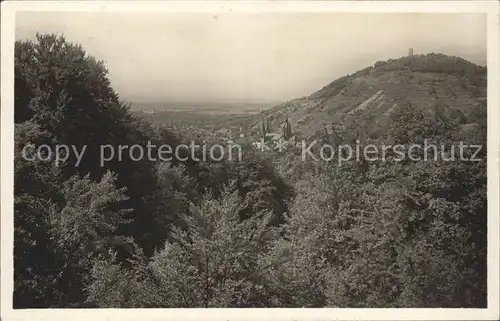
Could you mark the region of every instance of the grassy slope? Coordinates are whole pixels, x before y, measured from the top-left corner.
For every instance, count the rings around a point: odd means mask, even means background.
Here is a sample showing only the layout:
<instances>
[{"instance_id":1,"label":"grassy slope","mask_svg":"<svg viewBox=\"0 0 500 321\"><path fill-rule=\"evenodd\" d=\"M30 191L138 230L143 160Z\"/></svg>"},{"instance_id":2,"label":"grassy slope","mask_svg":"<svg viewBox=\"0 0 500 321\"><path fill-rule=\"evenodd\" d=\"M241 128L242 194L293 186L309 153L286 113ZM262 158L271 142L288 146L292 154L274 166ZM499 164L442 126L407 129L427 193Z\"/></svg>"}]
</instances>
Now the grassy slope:
<instances>
[{"instance_id":1,"label":"grassy slope","mask_svg":"<svg viewBox=\"0 0 500 321\"><path fill-rule=\"evenodd\" d=\"M310 136L323 131L324 125L342 122L343 117L356 117L372 115L382 120L389 114L395 103L404 96L410 100L414 105L429 111L435 103L442 102L454 109L458 109L465 113L476 106L480 100L486 99L486 68L476 65L461 58L448 56L440 54L428 54L389 60L384 62L378 62L373 66L368 67L353 74L342 77L336 80L309 96L290 101L263 112L262 117L269 117L273 128L278 129L287 114L295 132L300 132L304 136ZM254 128L259 125L255 122Z\"/></svg>"}]
</instances>

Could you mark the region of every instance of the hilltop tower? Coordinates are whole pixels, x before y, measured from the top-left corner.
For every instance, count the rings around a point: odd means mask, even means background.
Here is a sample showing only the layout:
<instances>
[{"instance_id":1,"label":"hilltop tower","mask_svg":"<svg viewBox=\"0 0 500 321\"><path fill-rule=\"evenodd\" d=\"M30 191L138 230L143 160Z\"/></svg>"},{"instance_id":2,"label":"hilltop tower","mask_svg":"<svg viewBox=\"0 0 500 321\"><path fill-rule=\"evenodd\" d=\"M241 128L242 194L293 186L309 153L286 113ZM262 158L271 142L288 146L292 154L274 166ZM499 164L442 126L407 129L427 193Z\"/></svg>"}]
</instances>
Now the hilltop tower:
<instances>
[{"instance_id":1,"label":"hilltop tower","mask_svg":"<svg viewBox=\"0 0 500 321\"><path fill-rule=\"evenodd\" d=\"M409 48L408 56L411 57L413 56L413 48Z\"/></svg>"},{"instance_id":2,"label":"hilltop tower","mask_svg":"<svg viewBox=\"0 0 500 321\"><path fill-rule=\"evenodd\" d=\"M288 120L288 116L286 116L286 120L281 129L282 129L282 136L285 140L289 140L293 135L292 131L291 126Z\"/></svg>"}]
</instances>

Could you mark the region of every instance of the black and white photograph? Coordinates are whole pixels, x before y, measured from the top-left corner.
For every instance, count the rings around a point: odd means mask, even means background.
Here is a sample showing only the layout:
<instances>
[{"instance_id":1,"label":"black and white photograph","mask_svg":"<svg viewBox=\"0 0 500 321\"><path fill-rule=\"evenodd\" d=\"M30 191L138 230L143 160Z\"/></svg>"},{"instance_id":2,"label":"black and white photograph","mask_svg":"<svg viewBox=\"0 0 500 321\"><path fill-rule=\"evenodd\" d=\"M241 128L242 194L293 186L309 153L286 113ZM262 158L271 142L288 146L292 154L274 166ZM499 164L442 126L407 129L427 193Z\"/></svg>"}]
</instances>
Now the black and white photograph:
<instances>
[{"instance_id":1,"label":"black and white photograph","mask_svg":"<svg viewBox=\"0 0 500 321\"><path fill-rule=\"evenodd\" d=\"M20 10L13 13L12 39L2 41L2 282L2 297L12 311L49 311L55 309L130 309L147 309L302 308L306 317L308 308L427 308L467 309L490 312L482 319L498 317L498 271L498 244L498 208L498 57L489 56L498 45L498 17L492 20L489 14L498 14L498 3L485 1L483 10L439 12L346 10L251 10L257 3L213 5L213 10L111 10L118 5L104 2L93 10ZM10 84L4 83L6 69L10 69ZM413 317L401 311L401 320Z\"/></svg>"}]
</instances>

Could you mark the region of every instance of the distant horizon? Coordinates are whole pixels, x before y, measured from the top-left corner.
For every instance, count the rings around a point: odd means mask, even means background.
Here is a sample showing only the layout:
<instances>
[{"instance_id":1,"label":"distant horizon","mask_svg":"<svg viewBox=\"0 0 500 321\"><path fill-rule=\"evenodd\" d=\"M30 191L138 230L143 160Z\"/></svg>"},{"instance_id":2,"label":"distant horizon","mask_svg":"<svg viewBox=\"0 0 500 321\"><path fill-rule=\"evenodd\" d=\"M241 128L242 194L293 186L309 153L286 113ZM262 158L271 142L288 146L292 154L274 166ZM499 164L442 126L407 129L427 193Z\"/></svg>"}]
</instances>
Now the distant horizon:
<instances>
[{"instance_id":1,"label":"distant horizon","mask_svg":"<svg viewBox=\"0 0 500 321\"><path fill-rule=\"evenodd\" d=\"M249 98L245 99L245 98L237 100L233 99L222 99L224 98L213 100L190 100L189 98L181 99L171 99L167 97L162 98L158 99L146 97L133 97L126 100L126 102L133 104L134 103L146 103L150 104L161 103L191 103L195 104L210 103L233 104L241 103L250 104L275 104L269 108L271 108L277 105L285 103L291 100L304 98L308 96L321 89L321 87L310 93L300 97L293 98L286 100L253 99ZM468 60L464 57L453 55L449 55L445 53L441 52L429 52L425 53L414 53L414 56L432 54L442 54L450 56L453 56L464 59L479 66L483 67L487 67L486 63L484 64L478 63ZM342 76L332 79L332 80L324 85L325 86L329 84ZM386 61L390 59L398 59L405 56L394 58L389 58L382 61ZM352 74L361 69L356 70L345 75ZM365 67L373 66L376 62L372 64Z\"/></svg>"},{"instance_id":2,"label":"distant horizon","mask_svg":"<svg viewBox=\"0 0 500 321\"><path fill-rule=\"evenodd\" d=\"M282 100L269 100L261 99L263 100L241 99L217 99L211 100L195 99L183 98L185 99L180 99L165 97L160 98L138 97L132 97L126 99L127 102L134 103L193 103L197 103L201 104L206 103L212 103L235 104L239 103L254 104L279 103L287 102Z\"/></svg>"},{"instance_id":3,"label":"distant horizon","mask_svg":"<svg viewBox=\"0 0 500 321\"><path fill-rule=\"evenodd\" d=\"M486 19L484 14L416 13L258 13L254 14L232 13L217 14L199 13L168 14L152 13L22 12L16 15L16 39L34 39L36 33L52 33L64 36L68 41L82 45L89 55L105 62L113 88L126 102L242 102L275 103L284 102L310 95L336 79L370 66L376 62L399 58L408 54L408 48L414 48L414 54L441 53L462 58L479 65L486 65Z\"/></svg>"}]
</instances>

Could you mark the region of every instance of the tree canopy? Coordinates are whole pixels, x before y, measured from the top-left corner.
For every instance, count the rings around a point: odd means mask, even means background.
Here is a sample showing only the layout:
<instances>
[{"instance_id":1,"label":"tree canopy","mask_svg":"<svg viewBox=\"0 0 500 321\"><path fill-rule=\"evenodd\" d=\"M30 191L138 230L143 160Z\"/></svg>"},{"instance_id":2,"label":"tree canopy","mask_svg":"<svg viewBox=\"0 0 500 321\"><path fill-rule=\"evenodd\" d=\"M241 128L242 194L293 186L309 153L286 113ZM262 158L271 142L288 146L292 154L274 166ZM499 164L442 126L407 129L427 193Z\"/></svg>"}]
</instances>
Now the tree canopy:
<instances>
[{"instance_id":1,"label":"tree canopy","mask_svg":"<svg viewBox=\"0 0 500 321\"><path fill-rule=\"evenodd\" d=\"M486 104L479 104L472 114L450 113L446 106L436 106L433 118L402 97L392 114L386 131L373 129L379 124L366 119L344 123L347 130L323 139L339 144L351 142L366 131L364 143L408 145L426 139L444 147L448 154L466 136L467 143L482 145L477 162L463 160L424 162L410 160L369 162L365 159L347 164L298 162L297 155L284 155L281 171L272 160L258 152L247 150L241 160L208 161L178 160L164 161L134 160L129 154L100 166L101 145L166 144L177 147L183 140L168 129L154 126L132 114L113 89L105 65L62 36L44 34L31 41L17 41L15 45L14 308L59 307L456 307L486 307L486 221L487 215L486 182ZM375 64L375 69L406 68L479 77L485 72L454 59L453 64L439 54L424 58L420 56ZM64 144L87 148L81 163L73 154L61 167L42 160L27 161L21 154L26 144ZM348 76L337 81L337 85L349 80ZM337 90L336 84L326 90Z\"/></svg>"}]
</instances>

